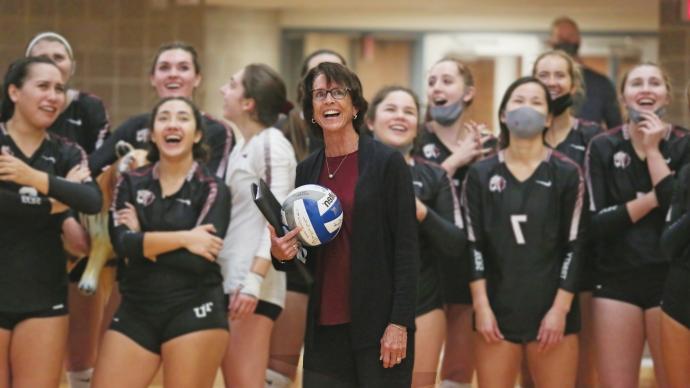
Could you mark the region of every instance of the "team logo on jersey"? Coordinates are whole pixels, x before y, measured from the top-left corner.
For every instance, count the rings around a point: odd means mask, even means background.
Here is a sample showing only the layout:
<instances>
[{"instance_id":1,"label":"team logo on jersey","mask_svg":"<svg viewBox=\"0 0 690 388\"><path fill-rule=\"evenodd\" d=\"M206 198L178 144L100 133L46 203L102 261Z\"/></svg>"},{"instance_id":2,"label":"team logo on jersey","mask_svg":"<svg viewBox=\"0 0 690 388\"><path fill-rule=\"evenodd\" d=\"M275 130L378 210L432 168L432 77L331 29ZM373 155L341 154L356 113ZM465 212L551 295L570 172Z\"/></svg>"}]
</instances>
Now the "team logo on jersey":
<instances>
[{"instance_id":1,"label":"team logo on jersey","mask_svg":"<svg viewBox=\"0 0 690 388\"><path fill-rule=\"evenodd\" d=\"M53 164L55 164L57 162L55 157L49 156L41 155L42 159L43 159Z\"/></svg>"},{"instance_id":2,"label":"team logo on jersey","mask_svg":"<svg viewBox=\"0 0 690 388\"><path fill-rule=\"evenodd\" d=\"M82 120L80 119L76 119L68 118L67 121L72 124L76 126L81 126L82 124Z\"/></svg>"},{"instance_id":3,"label":"team logo on jersey","mask_svg":"<svg viewBox=\"0 0 690 388\"><path fill-rule=\"evenodd\" d=\"M439 157L440 157L440 150L435 144L431 143L432 144L427 144L423 146L422 151L425 158L430 159L435 159Z\"/></svg>"},{"instance_id":4,"label":"team logo on jersey","mask_svg":"<svg viewBox=\"0 0 690 388\"><path fill-rule=\"evenodd\" d=\"M0 154L3 155L12 156L14 155L12 151L9 146L5 145L4 144L1 148L0 146Z\"/></svg>"},{"instance_id":5,"label":"team logo on jersey","mask_svg":"<svg viewBox=\"0 0 690 388\"><path fill-rule=\"evenodd\" d=\"M614 153L613 160L615 168L619 168L623 169L629 166L631 162L631 158L630 157L626 152L620 151L615 154Z\"/></svg>"},{"instance_id":6,"label":"team logo on jersey","mask_svg":"<svg viewBox=\"0 0 690 388\"><path fill-rule=\"evenodd\" d=\"M136 202L144 206L149 206L155 200L155 196L154 193L148 190L143 189L137 191L137 197Z\"/></svg>"},{"instance_id":7,"label":"team logo on jersey","mask_svg":"<svg viewBox=\"0 0 690 388\"><path fill-rule=\"evenodd\" d=\"M492 192L502 192L506 187L506 181L502 176L498 175L493 175L495 176L492 176L489 182L489 190Z\"/></svg>"},{"instance_id":8,"label":"team logo on jersey","mask_svg":"<svg viewBox=\"0 0 690 388\"><path fill-rule=\"evenodd\" d=\"M24 186L19 189L18 193L23 204L32 205L41 205L41 199L38 192L36 188L29 186Z\"/></svg>"},{"instance_id":9,"label":"team logo on jersey","mask_svg":"<svg viewBox=\"0 0 690 388\"><path fill-rule=\"evenodd\" d=\"M145 143L148 142L150 135L150 130L147 128L143 128L145 129L141 129L136 132L136 141L141 143Z\"/></svg>"}]
</instances>

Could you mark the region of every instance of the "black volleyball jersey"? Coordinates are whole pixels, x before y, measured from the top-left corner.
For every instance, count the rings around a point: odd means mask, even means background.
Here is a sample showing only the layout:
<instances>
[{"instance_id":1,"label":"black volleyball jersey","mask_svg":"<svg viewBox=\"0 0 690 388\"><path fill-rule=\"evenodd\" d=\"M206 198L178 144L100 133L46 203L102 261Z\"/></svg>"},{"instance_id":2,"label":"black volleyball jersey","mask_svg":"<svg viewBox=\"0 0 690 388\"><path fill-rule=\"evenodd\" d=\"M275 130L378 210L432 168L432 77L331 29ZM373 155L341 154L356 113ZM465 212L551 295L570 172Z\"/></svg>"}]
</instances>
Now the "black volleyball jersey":
<instances>
[{"instance_id":1,"label":"black volleyball jersey","mask_svg":"<svg viewBox=\"0 0 690 388\"><path fill-rule=\"evenodd\" d=\"M521 182L514 177L505 164L503 150L493 157L475 163L469 170L464 186L462 199L466 217L466 226L471 255L472 280L486 279L486 287L491 306L497 317L502 317L520 326L513 335L533 331L553 303L558 288L571 292L577 291L580 254L579 245L580 219L584 195L584 181L579 167L572 161L556 151L548 150L547 155L529 178Z\"/></svg>"},{"instance_id":2,"label":"black volleyball jersey","mask_svg":"<svg viewBox=\"0 0 690 388\"><path fill-rule=\"evenodd\" d=\"M102 147L89 157L89 164L93 175L98 175L102 169L116 161L116 145L121 140L128 142L137 149L147 149L149 144L150 130L150 113L145 113L130 118L120 125L104 143ZM204 141L208 145L209 157L206 165L214 175L224 178L227 167L227 161L231 150L235 143L232 131L229 126L207 114L203 114L203 125L205 130Z\"/></svg>"},{"instance_id":3,"label":"black volleyball jersey","mask_svg":"<svg viewBox=\"0 0 690 388\"><path fill-rule=\"evenodd\" d=\"M666 221L666 225L661 239L661 244L662 248L672 262L690 269L690 165L686 165L681 170L675 182L675 186Z\"/></svg>"},{"instance_id":4,"label":"black volleyball jersey","mask_svg":"<svg viewBox=\"0 0 690 388\"><path fill-rule=\"evenodd\" d=\"M673 173L653 187L646 161L639 158L631 142L627 125L597 135L590 143L586 159L587 185L589 191L592 235L595 240L598 259L598 270L609 273L630 270L643 265L666 262L667 258L661 253L659 241L673 190ZM672 172L678 171L689 159L687 130L679 127L672 127L658 146L667 164ZM655 192L660 205L635 223L631 220L625 204L651 191Z\"/></svg>"},{"instance_id":5,"label":"black volleyball jersey","mask_svg":"<svg viewBox=\"0 0 690 388\"><path fill-rule=\"evenodd\" d=\"M576 119L576 122L574 126L569 132L565 139L554 148L557 151L565 155L578 164L583 169L587 147L591 139L602 132L601 126L596 123L580 119Z\"/></svg>"},{"instance_id":6,"label":"black volleyball jersey","mask_svg":"<svg viewBox=\"0 0 690 388\"><path fill-rule=\"evenodd\" d=\"M190 230L199 225L214 224L217 236L224 238L230 218L230 199L228 190L221 179L211 174L207 168L195 162L181 188L172 196L162 197L158 173L158 163L122 175L115 191L115 202L110 210L114 211L124 208L126 203L134 204L142 232L134 232L124 225L114 225L111 213L111 241L119 257L124 258L120 287L123 297L151 311L164 311L195 296L197 292L207 287L222 284L222 276L219 264L194 254L183 248L159 255L155 262L143 257L143 241L145 232L158 232Z\"/></svg>"},{"instance_id":7,"label":"black volleyball jersey","mask_svg":"<svg viewBox=\"0 0 690 388\"><path fill-rule=\"evenodd\" d=\"M443 168L417 157L413 159L414 163L410 168L415 195L418 199L426 205L428 210L426 218L420 223L419 228L420 257L421 261L420 270L421 275L419 281L421 287L430 282L439 282L437 266L441 260L460 260L462 251L466 248L466 240L463 229L464 228L458 199Z\"/></svg>"},{"instance_id":8,"label":"black volleyball jersey","mask_svg":"<svg viewBox=\"0 0 690 388\"><path fill-rule=\"evenodd\" d=\"M48 131L71 140L78 144L89 154L98 149L109 135L109 119L103 103L97 96L82 92L69 90L77 94L66 109L60 114Z\"/></svg>"},{"instance_id":9,"label":"black volleyball jersey","mask_svg":"<svg viewBox=\"0 0 690 388\"><path fill-rule=\"evenodd\" d=\"M53 198L79 211L96 214L101 208L101 194L95 183L73 183L60 178L66 176L70 169L79 164L86 165L86 154L75 142L53 134L48 134L37 150L29 157L25 156L5 130L4 123L0 123L0 154L17 157L31 167L49 174L49 189L48 196L41 195L34 187L19 185L13 182L0 181L0 267L0 311L18 313L64 307L67 289L66 261L61 241L61 215L51 215L51 206L49 198Z\"/></svg>"}]
</instances>

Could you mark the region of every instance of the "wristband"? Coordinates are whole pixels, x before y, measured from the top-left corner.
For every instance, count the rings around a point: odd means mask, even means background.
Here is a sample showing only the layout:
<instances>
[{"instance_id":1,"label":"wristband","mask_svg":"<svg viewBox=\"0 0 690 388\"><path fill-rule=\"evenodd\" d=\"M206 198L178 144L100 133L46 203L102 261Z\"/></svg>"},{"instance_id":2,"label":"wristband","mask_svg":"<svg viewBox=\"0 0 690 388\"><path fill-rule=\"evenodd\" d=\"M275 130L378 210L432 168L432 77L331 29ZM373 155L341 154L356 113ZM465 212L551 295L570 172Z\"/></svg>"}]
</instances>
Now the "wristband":
<instances>
[{"instance_id":1,"label":"wristband","mask_svg":"<svg viewBox=\"0 0 690 388\"><path fill-rule=\"evenodd\" d=\"M260 292L262 283L264 279L264 277L257 273L250 270L247 276L246 276L244 284L241 289L241 293L249 295L259 299Z\"/></svg>"}]
</instances>

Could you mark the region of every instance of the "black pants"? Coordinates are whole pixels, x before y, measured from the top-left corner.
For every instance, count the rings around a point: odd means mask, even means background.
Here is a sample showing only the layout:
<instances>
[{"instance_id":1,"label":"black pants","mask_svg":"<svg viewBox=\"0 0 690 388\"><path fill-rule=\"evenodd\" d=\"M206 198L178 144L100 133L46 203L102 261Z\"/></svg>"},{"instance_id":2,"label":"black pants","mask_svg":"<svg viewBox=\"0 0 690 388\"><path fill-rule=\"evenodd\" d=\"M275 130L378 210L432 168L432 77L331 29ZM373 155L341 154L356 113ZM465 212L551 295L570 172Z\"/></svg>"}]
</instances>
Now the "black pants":
<instances>
[{"instance_id":1,"label":"black pants","mask_svg":"<svg viewBox=\"0 0 690 388\"><path fill-rule=\"evenodd\" d=\"M383 368L383 362L379 360L380 352L380 346L354 350L352 346L349 324L331 326L316 326L312 339L305 344L303 383L303 388L352 388L356 387L377 388L406 388L411 386L412 372L414 357L414 333L408 335L407 356L401 363L392 368Z\"/></svg>"}]
</instances>

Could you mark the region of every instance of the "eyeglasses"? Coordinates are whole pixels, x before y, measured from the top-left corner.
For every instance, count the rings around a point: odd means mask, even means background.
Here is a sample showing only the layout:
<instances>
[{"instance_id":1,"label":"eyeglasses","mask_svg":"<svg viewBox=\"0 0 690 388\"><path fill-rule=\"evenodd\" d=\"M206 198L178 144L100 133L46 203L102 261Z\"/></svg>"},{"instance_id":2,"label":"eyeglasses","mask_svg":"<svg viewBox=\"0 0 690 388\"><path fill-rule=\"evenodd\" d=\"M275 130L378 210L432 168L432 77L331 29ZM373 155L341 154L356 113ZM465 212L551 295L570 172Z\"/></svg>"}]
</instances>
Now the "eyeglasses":
<instances>
[{"instance_id":1,"label":"eyeglasses","mask_svg":"<svg viewBox=\"0 0 690 388\"><path fill-rule=\"evenodd\" d=\"M325 89L316 89L312 90L312 96L313 100L320 101L325 101L329 93L333 99L337 100L341 100L348 95L349 89L345 88L334 88L329 90Z\"/></svg>"}]
</instances>

